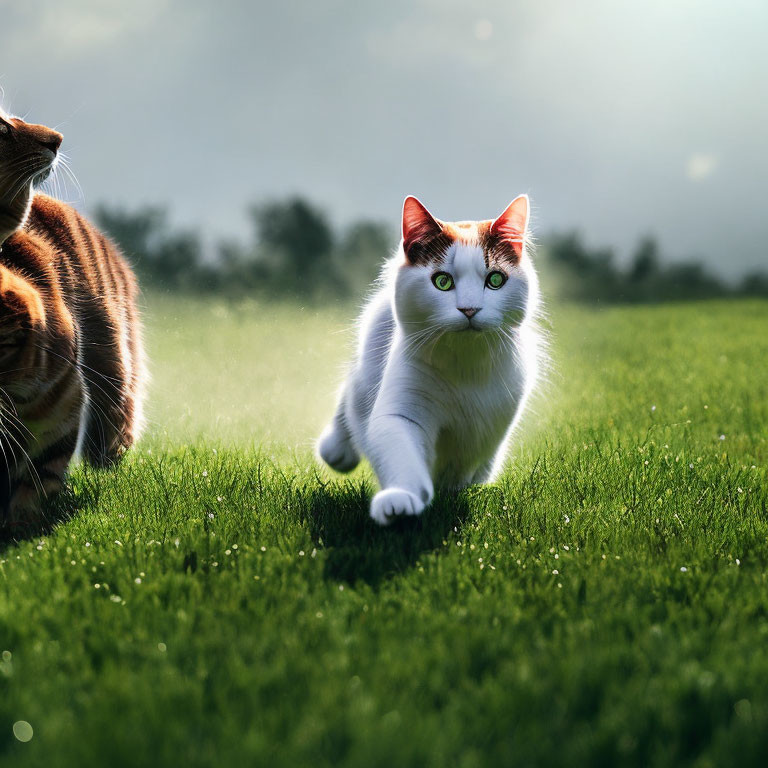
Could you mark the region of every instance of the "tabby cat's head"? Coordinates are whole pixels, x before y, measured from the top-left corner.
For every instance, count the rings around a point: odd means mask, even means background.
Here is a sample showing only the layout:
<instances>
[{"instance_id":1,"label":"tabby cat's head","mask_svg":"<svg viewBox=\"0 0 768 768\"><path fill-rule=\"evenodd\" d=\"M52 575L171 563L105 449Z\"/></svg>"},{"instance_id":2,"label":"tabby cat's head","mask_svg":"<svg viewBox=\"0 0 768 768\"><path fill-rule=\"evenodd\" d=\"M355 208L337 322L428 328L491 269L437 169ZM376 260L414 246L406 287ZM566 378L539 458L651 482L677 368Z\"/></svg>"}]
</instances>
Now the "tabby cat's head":
<instances>
[{"instance_id":1,"label":"tabby cat's head","mask_svg":"<svg viewBox=\"0 0 768 768\"><path fill-rule=\"evenodd\" d=\"M0 108L0 245L17 229L23 225L29 210L35 185L45 180L54 168L63 136L59 133L42 125L29 124L18 118L11 117Z\"/></svg>"},{"instance_id":2,"label":"tabby cat's head","mask_svg":"<svg viewBox=\"0 0 768 768\"><path fill-rule=\"evenodd\" d=\"M445 222L436 219L415 196L406 198L403 209L402 232L402 257L395 284L395 305L398 317L406 332L429 334L482 331L503 334L519 326L534 308L537 294L536 275L526 249L529 212L528 196L520 195L496 219L483 221Z\"/></svg>"}]
</instances>

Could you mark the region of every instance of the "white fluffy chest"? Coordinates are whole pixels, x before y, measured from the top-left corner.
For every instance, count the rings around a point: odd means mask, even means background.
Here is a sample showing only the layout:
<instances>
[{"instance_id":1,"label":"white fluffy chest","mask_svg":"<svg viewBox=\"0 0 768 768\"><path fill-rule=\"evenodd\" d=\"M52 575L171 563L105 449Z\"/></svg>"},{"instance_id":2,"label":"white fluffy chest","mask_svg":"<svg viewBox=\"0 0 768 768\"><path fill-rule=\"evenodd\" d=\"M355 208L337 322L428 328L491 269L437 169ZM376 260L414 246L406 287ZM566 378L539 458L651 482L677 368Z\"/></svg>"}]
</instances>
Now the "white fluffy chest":
<instances>
[{"instance_id":1,"label":"white fluffy chest","mask_svg":"<svg viewBox=\"0 0 768 768\"><path fill-rule=\"evenodd\" d=\"M434 475L438 478L463 478L466 482L478 468L493 460L513 420L521 402L524 390L521 372L516 375L489 381L484 385L467 386L459 390L452 387L446 392L443 402L443 418L438 421L435 434Z\"/></svg>"},{"instance_id":2,"label":"white fluffy chest","mask_svg":"<svg viewBox=\"0 0 768 768\"><path fill-rule=\"evenodd\" d=\"M427 444L427 458L433 478L440 484L459 484L471 481L475 471L492 462L502 443L524 397L526 370L517 362L519 358L512 356L498 360L497 364L489 368L472 370L471 364L457 376L454 371L394 355L390 360L377 407L379 413L398 414L418 424Z\"/></svg>"}]
</instances>

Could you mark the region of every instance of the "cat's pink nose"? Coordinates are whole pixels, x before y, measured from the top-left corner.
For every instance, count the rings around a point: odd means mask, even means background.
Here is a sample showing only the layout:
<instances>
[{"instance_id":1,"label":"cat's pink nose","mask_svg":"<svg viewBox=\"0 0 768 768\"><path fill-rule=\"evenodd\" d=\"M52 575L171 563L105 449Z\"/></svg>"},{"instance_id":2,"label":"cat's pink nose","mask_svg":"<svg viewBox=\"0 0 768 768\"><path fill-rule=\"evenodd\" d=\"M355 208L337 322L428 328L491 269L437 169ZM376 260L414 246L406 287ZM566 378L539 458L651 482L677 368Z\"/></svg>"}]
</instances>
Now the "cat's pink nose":
<instances>
[{"instance_id":1,"label":"cat's pink nose","mask_svg":"<svg viewBox=\"0 0 768 768\"><path fill-rule=\"evenodd\" d=\"M467 307L463 308L458 308L460 312L461 312L471 319L479 310L481 308L471 307Z\"/></svg>"}]
</instances>

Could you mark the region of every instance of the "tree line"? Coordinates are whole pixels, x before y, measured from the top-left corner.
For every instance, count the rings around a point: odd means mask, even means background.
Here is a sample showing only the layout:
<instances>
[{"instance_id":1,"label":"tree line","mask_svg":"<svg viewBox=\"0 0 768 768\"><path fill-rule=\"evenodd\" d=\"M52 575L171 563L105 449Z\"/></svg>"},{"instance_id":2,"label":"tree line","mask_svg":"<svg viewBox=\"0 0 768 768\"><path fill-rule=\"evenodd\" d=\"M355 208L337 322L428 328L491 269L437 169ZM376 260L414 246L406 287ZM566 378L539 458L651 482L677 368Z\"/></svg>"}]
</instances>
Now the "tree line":
<instances>
[{"instance_id":1,"label":"tree line","mask_svg":"<svg viewBox=\"0 0 768 768\"><path fill-rule=\"evenodd\" d=\"M579 233L553 234L545 242L543 251L556 294L563 298L589 302L635 303L701 299L734 296L768 296L768 273L759 271L746 274L737 284L728 284L710 271L699 261L670 262L663 259L657 241L651 236L643 237L634 250L626 267L618 266L612 248L588 248Z\"/></svg>"},{"instance_id":2,"label":"tree line","mask_svg":"<svg viewBox=\"0 0 768 768\"><path fill-rule=\"evenodd\" d=\"M133 264L145 288L203 293L249 294L275 298L296 297L306 300L334 297L347 298L362 296L397 243L397 234L380 221L359 221L341 229L335 228L324 211L301 197L250 206L247 212L252 234L246 242L222 241L207 251L198 232L173 228L166 209L154 205L131 210L118 207L98 206L93 215L99 225L118 243ZM734 296L768 296L768 272L750 273L736 285L728 285L697 261L669 262L662 258L657 241L649 236L639 242L626 266L618 265L612 248L589 248L577 232L554 234L544 239L536 255L538 265L553 293L561 298L592 303L652 302Z\"/></svg>"},{"instance_id":3,"label":"tree line","mask_svg":"<svg viewBox=\"0 0 768 768\"><path fill-rule=\"evenodd\" d=\"M323 211L300 197L253 206L247 211L252 233L248 242L221 241L206 253L201 237L196 232L173 229L165 208L150 206L132 210L98 205L94 213L95 220L120 246L131 261L144 287L201 292L262 294L271 297L297 296L302 298L341 297L360 295L377 275L381 265L396 243L395 236L386 225L373 221L359 221L337 232Z\"/></svg>"}]
</instances>

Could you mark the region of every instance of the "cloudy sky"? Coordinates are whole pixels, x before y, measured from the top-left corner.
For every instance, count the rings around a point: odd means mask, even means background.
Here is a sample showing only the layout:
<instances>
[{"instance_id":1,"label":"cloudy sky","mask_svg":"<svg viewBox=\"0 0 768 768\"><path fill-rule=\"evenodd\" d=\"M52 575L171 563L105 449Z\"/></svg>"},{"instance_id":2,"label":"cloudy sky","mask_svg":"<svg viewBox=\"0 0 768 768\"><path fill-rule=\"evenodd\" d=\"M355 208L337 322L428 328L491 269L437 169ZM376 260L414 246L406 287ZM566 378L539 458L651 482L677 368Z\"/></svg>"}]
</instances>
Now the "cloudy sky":
<instances>
[{"instance_id":1,"label":"cloudy sky","mask_svg":"<svg viewBox=\"0 0 768 768\"><path fill-rule=\"evenodd\" d=\"M759 0L645 0L641 2L606 0L379 0L277 0L0 0L0 80L6 109L59 128L84 192L83 209L102 201L135 205L150 202L168 203L177 222L194 225L212 237L246 233L244 210L249 202L296 193L308 195L341 224L359 216L396 222L403 196L416 193L441 219L489 218L521 191L532 195L537 231L579 227L592 244L612 244L625 255L640 234L654 232L673 259L699 255L725 275L768 264L768 98L768 4Z\"/></svg>"}]
</instances>

